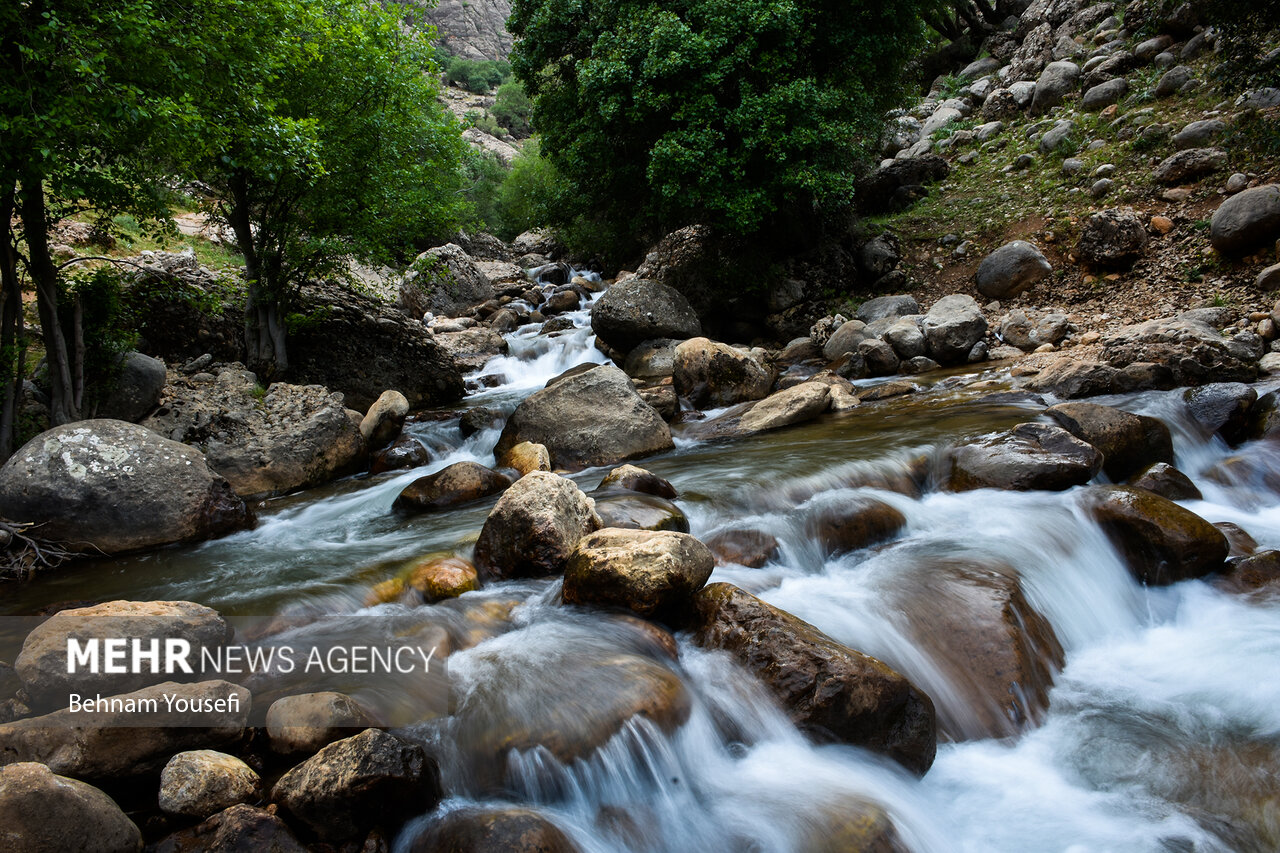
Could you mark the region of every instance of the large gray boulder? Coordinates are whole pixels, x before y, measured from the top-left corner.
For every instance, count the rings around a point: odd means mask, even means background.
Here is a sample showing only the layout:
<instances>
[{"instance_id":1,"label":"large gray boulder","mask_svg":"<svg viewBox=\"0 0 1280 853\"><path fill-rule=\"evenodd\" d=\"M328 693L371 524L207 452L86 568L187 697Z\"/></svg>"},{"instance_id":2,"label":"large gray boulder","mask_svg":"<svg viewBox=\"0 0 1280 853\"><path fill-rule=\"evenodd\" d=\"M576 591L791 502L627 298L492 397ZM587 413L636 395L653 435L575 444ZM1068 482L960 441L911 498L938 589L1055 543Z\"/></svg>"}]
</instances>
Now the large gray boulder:
<instances>
[{"instance_id":1,"label":"large gray boulder","mask_svg":"<svg viewBox=\"0 0 1280 853\"><path fill-rule=\"evenodd\" d=\"M1098 111L1112 104L1119 102L1128 92L1129 88L1127 80L1121 76L1098 84L1088 89L1085 93L1082 100L1082 107L1087 111Z\"/></svg>"},{"instance_id":2,"label":"large gray boulder","mask_svg":"<svg viewBox=\"0 0 1280 853\"><path fill-rule=\"evenodd\" d=\"M1225 168L1228 162L1227 152L1217 148L1188 148L1179 151L1162 161L1153 172L1153 176L1156 181L1166 184L1178 184L1197 180L1207 175Z\"/></svg>"},{"instance_id":3,"label":"large gray boulder","mask_svg":"<svg viewBox=\"0 0 1280 853\"><path fill-rule=\"evenodd\" d=\"M398 305L410 316L419 319L429 312L439 316L453 317L463 314L470 308L494 297L494 291L491 283L469 255L458 245L450 243L419 254L401 280Z\"/></svg>"},{"instance_id":4,"label":"large gray boulder","mask_svg":"<svg viewBox=\"0 0 1280 853\"><path fill-rule=\"evenodd\" d=\"M965 441L950 451L949 487L956 491L990 488L1010 490L1062 490L1089 482L1102 468L1103 456L1096 448L1059 427L1035 423L1017 425L1011 430Z\"/></svg>"},{"instance_id":5,"label":"large gray boulder","mask_svg":"<svg viewBox=\"0 0 1280 853\"><path fill-rule=\"evenodd\" d=\"M212 470L199 450L162 438L146 428L113 419L76 422L46 431L21 447L0 470L0 517L39 524L42 538L66 542L73 549L114 554L206 539L250 525L251 513L224 478Z\"/></svg>"},{"instance_id":6,"label":"large gray boulder","mask_svg":"<svg viewBox=\"0 0 1280 853\"><path fill-rule=\"evenodd\" d=\"M503 494L486 520L475 545L474 564L481 577L496 579L549 576L561 573L582 537L600 528L602 523L594 508L594 502L571 481L550 472L533 471L522 477Z\"/></svg>"},{"instance_id":7,"label":"large gray boulder","mask_svg":"<svg viewBox=\"0 0 1280 853\"><path fill-rule=\"evenodd\" d=\"M17 853L134 853L142 849L142 837L138 828L111 798L100 790L82 782L55 774L45 765L32 762L19 762L0 768L0 848Z\"/></svg>"},{"instance_id":8,"label":"large gray boulder","mask_svg":"<svg viewBox=\"0 0 1280 853\"><path fill-rule=\"evenodd\" d=\"M902 317L919 314L921 310L916 299L909 295L889 295L870 299L860 305L855 315L856 319L868 324L881 319Z\"/></svg>"},{"instance_id":9,"label":"large gray boulder","mask_svg":"<svg viewBox=\"0 0 1280 853\"><path fill-rule=\"evenodd\" d=\"M93 639L128 638L149 646L155 640L163 650L167 640L181 640L190 644L193 670L203 649L213 652L232 639L232 629L217 611L196 603L184 601L113 601L84 608L61 610L29 632L14 663L14 669L29 697L31 705L39 709L66 707L69 693L116 695L171 680L195 680L195 673L184 679L181 672L167 673L162 666L150 667L119 674L87 671L83 665L73 672L68 661L68 643L73 639L85 646Z\"/></svg>"},{"instance_id":10,"label":"large gray boulder","mask_svg":"<svg viewBox=\"0 0 1280 853\"><path fill-rule=\"evenodd\" d=\"M1241 254L1257 248L1265 247L1280 237L1280 185L1270 184L1245 190L1225 200L1214 213L1211 222L1210 236L1213 247L1222 253Z\"/></svg>"},{"instance_id":11,"label":"large gray boulder","mask_svg":"<svg viewBox=\"0 0 1280 853\"><path fill-rule=\"evenodd\" d=\"M613 464L671 449L673 445L670 430L659 414L641 398L625 373L613 365L603 365L563 379L525 399L508 420L496 445L495 454L499 458L516 445L526 441L543 445L549 450L554 468L577 470L588 467Z\"/></svg>"},{"instance_id":12,"label":"large gray boulder","mask_svg":"<svg viewBox=\"0 0 1280 853\"><path fill-rule=\"evenodd\" d=\"M938 300L926 315L922 327L928 346L930 356L941 365L966 364L975 345L982 340L987 330L987 322L975 300L968 295L954 294Z\"/></svg>"},{"instance_id":13,"label":"large gray boulder","mask_svg":"<svg viewBox=\"0 0 1280 853\"><path fill-rule=\"evenodd\" d=\"M95 417L135 422L142 420L158 405L166 382L166 369L164 361L136 352L129 352L122 357L119 364L119 373L113 378L106 398L96 407Z\"/></svg>"},{"instance_id":14,"label":"large gray boulder","mask_svg":"<svg viewBox=\"0 0 1280 853\"><path fill-rule=\"evenodd\" d=\"M1007 244L994 251L980 263L976 276L977 291L990 299L1002 300L1018 295L1035 283L1047 277L1052 271L1052 265L1035 246L1025 241L1018 240Z\"/></svg>"},{"instance_id":15,"label":"large gray boulder","mask_svg":"<svg viewBox=\"0 0 1280 853\"><path fill-rule=\"evenodd\" d=\"M1126 208L1105 210L1091 215L1082 230L1077 249L1080 259L1088 265L1105 268L1126 268L1141 258L1149 242L1149 238L1142 218L1134 211Z\"/></svg>"},{"instance_id":16,"label":"large gray boulder","mask_svg":"<svg viewBox=\"0 0 1280 853\"><path fill-rule=\"evenodd\" d=\"M591 328L600 340L619 352L629 352L644 341L663 338L681 340L702 335L702 328L697 315L684 295L669 285L646 279L632 279L608 288L591 309Z\"/></svg>"},{"instance_id":17,"label":"large gray boulder","mask_svg":"<svg viewBox=\"0 0 1280 853\"><path fill-rule=\"evenodd\" d=\"M841 324L831 335L823 345L823 355L827 360L832 361L847 353L856 352L860 343L874 338L873 334L867 330L867 322L855 319Z\"/></svg>"},{"instance_id":18,"label":"large gray boulder","mask_svg":"<svg viewBox=\"0 0 1280 853\"><path fill-rule=\"evenodd\" d=\"M1221 135L1226 131L1227 125L1219 119L1206 119L1189 123L1171 139L1176 149L1182 150L1202 147L1206 143Z\"/></svg>"},{"instance_id":19,"label":"large gray boulder","mask_svg":"<svg viewBox=\"0 0 1280 853\"><path fill-rule=\"evenodd\" d=\"M1064 60L1049 63L1041 73L1037 81L1031 108L1032 113L1042 113L1060 104L1068 94L1074 91L1081 74L1081 69L1076 63Z\"/></svg>"},{"instance_id":20,"label":"large gray boulder","mask_svg":"<svg viewBox=\"0 0 1280 853\"><path fill-rule=\"evenodd\" d=\"M773 384L773 374L751 355L724 344L700 337L685 341L674 348L673 381L677 393L698 408L716 408L764 398Z\"/></svg>"}]
</instances>

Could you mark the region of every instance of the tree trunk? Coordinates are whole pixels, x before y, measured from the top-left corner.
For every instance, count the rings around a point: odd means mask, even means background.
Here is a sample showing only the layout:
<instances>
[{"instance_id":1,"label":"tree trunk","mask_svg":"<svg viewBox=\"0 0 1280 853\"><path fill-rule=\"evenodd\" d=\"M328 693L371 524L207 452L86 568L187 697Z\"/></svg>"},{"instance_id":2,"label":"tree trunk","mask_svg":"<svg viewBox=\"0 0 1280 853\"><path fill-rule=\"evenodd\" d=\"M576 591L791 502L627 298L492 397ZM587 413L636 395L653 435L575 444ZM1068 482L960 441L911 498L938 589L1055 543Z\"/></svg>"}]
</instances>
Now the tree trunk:
<instances>
[{"instance_id":1,"label":"tree trunk","mask_svg":"<svg viewBox=\"0 0 1280 853\"><path fill-rule=\"evenodd\" d=\"M51 424L56 426L79 420L79 413L74 401L74 386L67 343L59 321L57 283L57 272L50 253L48 241L48 220L43 184L39 176L26 176L22 182L19 208L28 249L28 268L36 289L38 307L51 389Z\"/></svg>"},{"instance_id":2,"label":"tree trunk","mask_svg":"<svg viewBox=\"0 0 1280 853\"><path fill-rule=\"evenodd\" d=\"M279 314L279 304L272 291L271 282L264 281L265 272L254 239L247 176L238 172L229 183L231 199L227 212L227 217L245 261L247 284L247 296L245 310L245 329L246 361L256 370L267 369L269 373L283 372L288 366L285 344L285 330Z\"/></svg>"},{"instance_id":3,"label":"tree trunk","mask_svg":"<svg viewBox=\"0 0 1280 853\"><path fill-rule=\"evenodd\" d=\"M26 343L23 328L21 292L17 274L17 262L13 244L12 219L15 209L15 181L7 177L0 184L0 351L3 355L4 367L13 372L4 377L3 393L0 402L0 464L7 460L15 450L17 417L25 368Z\"/></svg>"}]
</instances>

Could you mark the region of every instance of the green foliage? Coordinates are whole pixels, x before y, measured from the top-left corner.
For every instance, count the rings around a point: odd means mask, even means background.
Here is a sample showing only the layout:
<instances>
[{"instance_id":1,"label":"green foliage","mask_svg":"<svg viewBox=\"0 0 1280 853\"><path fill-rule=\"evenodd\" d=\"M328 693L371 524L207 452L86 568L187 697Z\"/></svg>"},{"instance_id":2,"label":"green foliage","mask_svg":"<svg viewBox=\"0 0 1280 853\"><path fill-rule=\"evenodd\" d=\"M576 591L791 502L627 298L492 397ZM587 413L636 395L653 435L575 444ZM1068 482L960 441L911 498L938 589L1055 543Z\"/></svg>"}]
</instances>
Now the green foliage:
<instances>
[{"instance_id":1,"label":"green foliage","mask_svg":"<svg viewBox=\"0 0 1280 853\"><path fill-rule=\"evenodd\" d=\"M814 234L823 222L841 222L851 203L859 163L871 158L885 112L905 96L903 69L925 40L918 14L928 3L923 1L847 0L804 4L791 0L619 0L611 3L516 0L508 26L518 38L513 69L534 102L533 123L541 135L543 151L571 187L571 206L555 212L563 224L591 210L602 230L638 245L667 230L697 221L739 235L773 233L781 239Z\"/></svg>"},{"instance_id":2,"label":"green foliage","mask_svg":"<svg viewBox=\"0 0 1280 853\"><path fill-rule=\"evenodd\" d=\"M450 84L463 88L476 94L484 94L499 86L510 77L511 67L508 62L497 60L471 60L458 57L454 57L449 60L445 70L445 78Z\"/></svg>"},{"instance_id":3,"label":"green foliage","mask_svg":"<svg viewBox=\"0 0 1280 853\"><path fill-rule=\"evenodd\" d=\"M950 99L958 96L961 89L968 85L968 81L958 75L950 74L940 79L938 89L941 99Z\"/></svg>"},{"instance_id":4,"label":"green foliage","mask_svg":"<svg viewBox=\"0 0 1280 853\"><path fill-rule=\"evenodd\" d=\"M119 269L113 266L103 266L88 270L77 270L62 281L62 297L67 304L78 305L85 352L83 367L84 380L90 399L99 399L111 390L121 368L121 356L134 348L137 342L136 319L127 308L123 299L124 279ZM68 337L72 335L75 313L69 310L61 317Z\"/></svg>"},{"instance_id":5,"label":"green foliage","mask_svg":"<svg viewBox=\"0 0 1280 853\"><path fill-rule=\"evenodd\" d=\"M467 202L469 214L464 224L470 230L481 230L503 236L505 232L498 203L499 188L508 174L508 170L496 156L490 153L469 149L464 159L464 182L463 195Z\"/></svg>"},{"instance_id":6,"label":"green foliage","mask_svg":"<svg viewBox=\"0 0 1280 853\"><path fill-rule=\"evenodd\" d=\"M1280 85L1280 54L1274 53L1280 46L1280 0L1197 0L1196 4L1203 22L1215 26L1219 31L1216 54L1222 60L1222 68L1217 77L1223 88L1233 92L1246 85Z\"/></svg>"},{"instance_id":7,"label":"green foliage","mask_svg":"<svg viewBox=\"0 0 1280 853\"><path fill-rule=\"evenodd\" d=\"M532 131L531 121L532 113L532 104L523 87L517 80L510 80L499 86L491 112L501 126L505 128L517 139L527 138Z\"/></svg>"},{"instance_id":8,"label":"green foliage","mask_svg":"<svg viewBox=\"0 0 1280 853\"><path fill-rule=\"evenodd\" d=\"M557 210L565 206L570 189L551 161L542 156L538 140L532 139L527 142L498 189L496 202L501 224L499 236L510 239L522 232L557 220ZM569 230L573 235L582 236L583 222L571 222ZM569 242L571 246L578 241L571 238Z\"/></svg>"}]
</instances>

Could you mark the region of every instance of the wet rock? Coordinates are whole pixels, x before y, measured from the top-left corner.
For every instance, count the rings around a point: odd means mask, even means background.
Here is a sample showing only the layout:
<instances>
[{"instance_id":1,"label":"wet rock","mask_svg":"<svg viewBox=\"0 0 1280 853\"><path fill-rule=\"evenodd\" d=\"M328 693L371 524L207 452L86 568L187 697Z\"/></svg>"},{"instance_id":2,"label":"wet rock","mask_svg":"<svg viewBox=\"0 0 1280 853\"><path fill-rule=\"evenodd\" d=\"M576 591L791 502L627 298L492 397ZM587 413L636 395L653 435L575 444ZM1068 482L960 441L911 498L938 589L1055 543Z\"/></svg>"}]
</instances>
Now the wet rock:
<instances>
[{"instance_id":1,"label":"wet rock","mask_svg":"<svg viewBox=\"0 0 1280 853\"><path fill-rule=\"evenodd\" d=\"M835 806L824 810L817 817L806 820L804 834L796 849L805 853L908 853L908 849L899 836L890 817L883 808L873 803L858 799L843 799Z\"/></svg>"},{"instance_id":2,"label":"wet rock","mask_svg":"<svg viewBox=\"0 0 1280 853\"><path fill-rule=\"evenodd\" d=\"M1003 300L1018 295L1051 274L1052 266L1040 251L1030 243L1019 240L1007 244L988 255L979 265L976 276L977 291L988 298Z\"/></svg>"},{"instance_id":3,"label":"wet rock","mask_svg":"<svg viewBox=\"0 0 1280 853\"><path fill-rule=\"evenodd\" d=\"M1197 578L1222 569L1229 547L1226 537L1211 524L1192 512L1149 491L1125 486L1105 486L1092 489L1087 499L1089 511L1124 557L1132 572L1143 584L1166 585L1182 580Z\"/></svg>"},{"instance_id":4,"label":"wet rock","mask_svg":"<svg viewBox=\"0 0 1280 853\"><path fill-rule=\"evenodd\" d=\"M580 304L580 295L572 289L558 291L549 296L539 309L545 316L551 316L577 310Z\"/></svg>"},{"instance_id":5,"label":"wet rock","mask_svg":"<svg viewBox=\"0 0 1280 853\"><path fill-rule=\"evenodd\" d=\"M862 356L870 376L888 376L898 373L900 361L892 346L882 340L871 339L861 341L858 345L858 354Z\"/></svg>"},{"instance_id":6,"label":"wet rock","mask_svg":"<svg viewBox=\"0 0 1280 853\"><path fill-rule=\"evenodd\" d=\"M533 810L514 807L472 807L449 812L416 836L408 848L408 853L520 853L579 853L579 848L552 822Z\"/></svg>"},{"instance_id":7,"label":"wet rock","mask_svg":"<svg viewBox=\"0 0 1280 853\"><path fill-rule=\"evenodd\" d=\"M898 534L905 525L906 520L902 513L895 508L874 498L857 497L819 508L808 521L808 535L819 542L825 552L832 555L860 549L887 540Z\"/></svg>"},{"instance_id":8,"label":"wet rock","mask_svg":"<svg viewBox=\"0 0 1280 853\"><path fill-rule=\"evenodd\" d=\"M1263 550L1229 563L1229 569L1219 583L1219 587L1238 594L1248 594L1260 592L1275 594L1280 592L1280 551L1272 550Z\"/></svg>"},{"instance_id":9,"label":"wet rock","mask_svg":"<svg viewBox=\"0 0 1280 853\"><path fill-rule=\"evenodd\" d=\"M776 393L753 405L741 418L741 429L745 432L761 432L811 420L829 409L830 403L830 387L824 383L809 381Z\"/></svg>"},{"instance_id":10,"label":"wet rock","mask_svg":"<svg viewBox=\"0 0 1280 853\"><path fill-rule=\"evenodd\" d=\"M285 823L269 811L245 805L236 805L209 818L197 826L174 833L148 849L158 853L307 853L307 848L303 846Z\"/></svg>"},{"instance_id":11,"label":"wet rock","mask_svg":"<svg viewBox=\"0 0 1280 853\"><path fill-rule=\"evenodd\" d=\"M671 501L662 497L609 487L591 493L602 527L627 529L631 530L689 532L689 523L684 513Z\"/></svg>"},{"instance_id":12,"label":"wet rock","mask_svg":"<svg viewBox=\"0 0 1280 853\"><path fill-rule=\"evenodd\" d=\"M159 807L167 813L203 819L232 806L257 801L261 791L261 781L257 773L239 759L227 754L211 750L194 750L176 754L165 766L160 778Z\"/></svg>"},{"instance_id":13,"label":"wet rock","mask_svg":"<svg viewBox=\"0 0 1280 853\"><path fill-rule=\"evenodd\" d=\"M273 753L287 756L312 755L329 744L376 726L377 722L367 710L351 697L338 692L324 691L282 697L271 704L266 713L265 723Z\"/></svg>"},{"instance_id":14,"label":"wet rock","mask_svg":"<svg viewBox=\"0 0 1280 853\"><path fill-rule=\"evenodd\" d=\"M430 557L419 562L411 569L407 582L409 586L419 592L428 604L451 598L455 598L467 592L479 589L478 574L473 564L469 561L459 557L445 556L443 557Z\"/></svg>"},{"instance_id":15,"label":"wet rock","mask_svg":"<svg viewBox=\"0 0 1280 853\"><path fill-rule=\"evenodd\" d=\"M533 471L551 471L551 458L548 449L541 444L526 441L515 445L505 452L500 459L500 467L514 469L522 476Z\"/></svg>"},{"instance_id":16,"label":"wet rock","mask_svg":"<svg viewBox=\"0 0 1280 853\"><path fill-rule=\"evenodd\" d=\"M638 393L642 400L653 408L665 422L671 423L679 413L679 402L678 397L673 386L669 384L664 384L657 386L638 389Z\"/></svg>"},{"instance_id":17,"label":"wet rock","mask_svg":"<svg viewBox=\"0 0 1280 853\"><path fill-rule=\"evenodd\" d=\"M934 304L923 320L922 327L931 357L942 365L961 364L966 363L973 348L983 337L987 330L987 322L975 300L971 296L957 294L944 297Z\"/></svg>"},{"instance_id":18,"label":"wet rock","mask_svg":"<svg viewBox=\"0 0 1280 853\"><path fill-rule=\"evenodd\" d=\"M28 634L14 663L14 668L27 693L30 704L37 710L67 708L69 694L110 696L177 679L193 680L198 676L164 672L163 653L168 639L190 643L193 659L197 659L203 648L215 653L232 638L232 629L217 611L192 602L178 601L131 602L114 601L89 607L59 611ZM72 638L87 646L89 639L127 638L139 640L145 650L155 642L163 654L153 674L150 666L141 666L137 672L112 673L87 671L82 663L72 672L67 649Z\"/></svg>"},{"instance_id":19,"label":"wet rock","mask_svg":"<svg viewBox=\"0 0 1280 853\"><path fill-rule=\"evenodd\" d=\"M1127 80L1121 76L1093 86L1086 91L1081 102L1081 107L1087 111L1098 111L1112 104L1116 104L1128 94L1129 88Z\"/></svg>"},{"instance_id":20,"label":"wet rock","mask_svg":"<svg viewBox=\"0 0 1280 853\"><path fill-rule=\"evenodd\" d=\"M632 379L657 380L672 376L674 369L674 353L679 341L671 339L657 339L643 342L635 347L628 353L623 369Z\"/></svg>"},{"instance_id":21,"label":"wet rock","mask_svg":"<svg viewBox=\"0 0 1280 853\"><path fill-rule=\"evenodd\" d=\"M696 598L695 642L702 647L727 651L771 690L796 724L818 739L854 744L891 757L915 773L923 773L931 766L936 750L935 719L932 701L898 673L876 659L843 646L809 624L729 584L717 583L704 588Z\"/></svg>"},{"instance_id":22,"label":"wet rock","mask_svg":"<svg viewBox=\"0 0 1280 853\"><path fill-rule=\"evenodd\" d=\"M1073 399L1110 393L1116 390L1120 371L1106 364L1065 356L1053 360L1029 380L1026 387L1034 392L1046 392L1065 399Z\"/></svg>"},{"instance_id":23,"label":"wet rock","mask_svg":"<svg viewBox=\"0 0 1280 853\"><path fill-rule=\"evenodd\" d=\"M1207 175L1225 168L1228 161L1228 155L1224 150L1215 148L1189 148L1180 151L1161 162L1153 172L1154 179L1161 183L1175 185L1197 180Z\"/></svg>"},{"instance_id":24,"label":"wet rock","mask_svg":"<svg viewBox=\"0 0 1280 853\"><path fill-rule=\"evenodd\" d=\"M1230 446L1237 446L1247 439L1251 408L1258 399L1257 392L1251 387L1242 383L1214 383L1188 390L1183 394L1191 416L1206 432L1219 434Z\"/></svg>"},{"instance_id":25,"label":"wet rock","mask_svg":"<svg viewBox=\"0 0 1280 853\"><path fill-rule=\"evenodd\" d=\"M1073 435L1097 448L1104 455L1103 470L1110 479L1119 482L1154 463L1173 463L1172 439L1168 427L1158 419L1136 415L1110 407L1091 403L1074 402L1055 405L1044 413Z\"/></svg>"},{"instance_id":26,"label":"wet rock","mask_svg":"<svg viewBox=\"0 0 1280 853\"><path fill-rule=\"evenodd\" d=\"M55 774L42 764L21 761L0 768L0 839L5 849L21 853L133 853L142 849L142 837L138 828L111 798L98 789L82 782Z\"/></svg>"},{"instance_id":27,"label":"wet rock","mask_svg":"<svg viewBox=\"0 0 1280 853\"><path fill-rule=\"evenodd\" d=\"M1220 252L1231 254L1241 254L1256 248L1264 247L1280 237L1280 185L1271 184L1245 190L1227 199L1215 211L1211 220L1210 236L1213 247Z\"/></svg>"},{"instance_id":28,"label":"wet rock","mask_svg":"<svg viewBox=\"0 0 1280 853\"><path fill-rule=\"evenodd\" d=\"M918 386L910 382L904 381L890 381L860 392L860 399L864 402L873 402L913 394L920 390Z\"/></svg>"},{"instance_id":29,"label":"wet rock","mask_svg":"<svg viewBox=\"0 0 1280 853\"><path fill-rule=\"evenodd\" d=\"M1250 555L1257 551L1258 543L1249 533L1239 526L1230 522L1216 522L1213 526L1223 533L1227 539L1229 547L1229 558L1241 557Z\"/></svg>"},{"instance_id":30,"label":"wet rock","mask_svg":"<svg viewBox=\"0 0 1280 853\"><path fill-rule=\"evenodd\" d=\"M43 432L18 450L0 470L0 514L5 518L39 524L42 538L65 542L73 549L113 554L211 538L248 526L253 517L225 479L212 471L200 451L163 438L140 426L110 419L75 422Z\"/></svg>"},{"instance_id":31,"label":"wet rock","mask_svg":"<svg viewBox=\"0 0 1280 853\"><path fill-rule=\"evenodd\" d=\"M1081 260L1090 265L1107 268L1125 268L1143 256L1149 240L1144 222L1137 213L1130 209L1110 209L1091 215L1083 228L1077 247L1077 252Z\"/></svg>"},{"instance_id":32,"label":"wet rock","mask_svg":"<svg viewBox=\"0 0 1280 853\"><path fill-rule=\"evenodd\" d=\"M667 499L677 498L677 491L669 481L640 467L628 464L611 470L600 483L599 489L616 488L648 494Z\"/></svg>"},{"instance_id":33,"label":"wet rock","mask_svg":"<svg viewBox=\"0 0 1280 853\"><path fill-rule=\"evenodd\" d=\"M1063 102L1066 96L1074 91L1081 74L1081 68L1072 61L1055 61L1045 66L1037 81L1031 107L1032 114L1044 113Z\"/></svg>"},{"instance_id":34,"label":"wet rock","mask_svg":"<svg viewBox=\"0 0 1280 853\"><path fill-rule=\"evenodd\" d=\"M592 329L601 340L620 352L629 352L643 342L655 339L671 339L682 340L702 335L702 328L697 315L684 295L672 287L657 281L636 278L610 287L593 306L591 313Z\"/></svg>"},{"instance_id":35,"label":"wet rock","mask_svg":"<svg viewBox=\"0 0 1280 853\"><path fill-rule=\"evenodd\" d=\"M166 368L163 361L137 352L128 352L120 358L119 372L114 378L106 397L96 406L95 417L102 419L115 419L130 422L138 422L147 416L159 404L166 381Z\"/></svg>"},{"instance_id":36,"label":"wet rock","mask_svg":"<svg viewBox=\"0 0 1280 853\"><path fill-rule=\"evenodd\" d=\"M1020 490L1062 490L1087 483L1102 469L1103 457L1098 450L1059 427L1027 422L1008 431L976 439L953 448L950 453L949 487L956 491L989 488Z\"/></svg>"},{"instance_id":37,"label":"wet rock","mask_svg":"<svg viewBox=\"0 0 1280 853\"><path fill-rule=\"evenodd\" d=\"M434 342L458 364L459 368L466 370L475 370L480 368L495 356L506 354L509 349L508 341L497 331L484 325L452 332L437 331L432 337Z\"/></svg>"},{"instance_id":38,"label":"wet rock","mask_svg":"<svg viewBox=\"0 0 1280 853\"><path fill-rule=\"evenodd\" d=\"M696 592L704 586L714 567L714 557L704 544L688 534L667 531L621 530L607 528L583 537L565 571L563 597L566 604L593 604L627 609L644 618L668 619L684 613Z\"/></svg>"},{"instance_id":39,"label":"wet rock","mask_svg":"<svg viewBox=\"0 0 1280 853\"><path fill-rule=\"evenodd\" d=\"M370 465L370 472L374 474L419 467L428 464L431 460L430 453L421 442L409 435L401 435L388 446L372 455Z\"/></svg>"},{"instance_id":40,"label":"wet rock","mask_svg":"<svg viewBox=\"0 0 1280 853\"><path fill-rule=\"evenodd\" d=\"M457 244L451 243L428 250L418 256L401 279L398 304L411 317L420 319L427 313L447 317L460 316L469 308L495 297L492 284L467 253Z\"/></svg>"},{"instance_id":41,"label":"wet rock","mask_svg":"<svg viewBox=\"0 0 1280 853\"><path fill-rule=\"evenodd\" d=\"M1204 496L1187 475L1171 465L1163 462L1159 462L1150 466L1129 480L1128 485L1145 489L1172 501L1199 500Z\"/></svg>"},{"instance_id":42,"label":"wet rock","mask_svg":"<svg viewBox=\"0 0 1280 853\"><path fill-rule=\"evenodd\" d=\"M428 811L438 803L442 794L439 769L420 747L375 729L369 729L355 736L330 744L283 776L272 789L271 798L316 836L327 841L360 840L374 827L393 829L409 817Z\"/></svg>"},{"instance_id":43,"label":"wet rock","mask_svg":"<svg viewBox=\"0 0 1280 853\"><path fill-rule=\"evenodd\" d=\"M402 512L427 512L447 509L462 503L472 502L502 492L511 484L511 479L505 475L474 462L465 461L453 464L437 472L418 479L402 490L393 503L393 509Z\"/></svg>"},{"instance_id":44,"label":"wet rock","mask_svg":"<svg viewBox=\"0 0 1280 853\"><path fill-rule=\"evenodd\" d=\"M909 295L892 295L872 298L861 304L856 313L856 318L864 323L870 323L881 319L907 316L919 314L920 310L917 300Z\"/></svg>"},{"instance_id":45,"label":"wet rock","mask_svg":"<svg viewBox=\"0 0 1280 853\"><path fill-rule=\"evenodd\" d=\"M398 391L388 390L383 393L368 410L360 424L359 429L368 449L376 450L387 446L399 436L410 409L408 399Z\"/></svg>"},{"instance_id":46,"label":"wet rock","mask_svg":"<svg viewBox=\"0 0 1280 853\"><path fill-rule=\"evenodd\" d=\"M591 368L578 375L563 379L525 399L510 417L495 447L495 454L501 457L511 448L524 441L543 444L549 450L554 468L574 470L592 466L613 464L671 449L673 445L669 428L658 413L641 399L626 374L611 364Z\"/></svg>"},{"instance_id":47,"label":"wet rock","mask_svg":"<svg viewBox=\"0 0 1280 853\"><path fill-rule=\"evenodd\" d=\"M676 347L674 363L674 385L677 393L697 408L717 408L762 398L767 395L773 380L772 374L752 356L727 345L704 338L695 338L683 342Z\"/></svg>"},{"instance_id":48,"label":"wet rock","mask_svg":"<svg viewBox=\"0 0 1280 853\"><path fill-rule=\"evenodd\" d=\"M751 529L729 529L715 534L707 539L705 543L714 556L717 565L735 564L750 568L760 568L774 558L780 550L780 544L774 536L763 531Z\"/></svg>"},{"instance_id":49,"label":"wet rock","mask_svg":"<svg viewBox=\"0 0 1280 853\"><path fill-rule=\"evenodd\" d=\"M547 472L531 472L520 479L506 491L486 520L476 544L474 562L481 577L496 579L549 576L561 573L581 538L602 526L592 502L571 481Z\"/></svg>"},{"instance_id":50,"label":"wet rock","mask_svg":"<svg viewBox=\"0 0 1280 853\"><path fill-rule=\"evenodd\" d=\"M167 682L113 698L121 704L101 710L71 712L68 708L0 726L0 754L10 761L36 761L49 766L55 773L87 779L124 779L158 771L173 754L186 750L218 747L237 743L244 735L251 699L248 689L218 680L186 684ZM187 712L178 707L212 707L211 711ZM169 709L165 694L174 698L173 710Z\"/></svg>"}]
</instances>

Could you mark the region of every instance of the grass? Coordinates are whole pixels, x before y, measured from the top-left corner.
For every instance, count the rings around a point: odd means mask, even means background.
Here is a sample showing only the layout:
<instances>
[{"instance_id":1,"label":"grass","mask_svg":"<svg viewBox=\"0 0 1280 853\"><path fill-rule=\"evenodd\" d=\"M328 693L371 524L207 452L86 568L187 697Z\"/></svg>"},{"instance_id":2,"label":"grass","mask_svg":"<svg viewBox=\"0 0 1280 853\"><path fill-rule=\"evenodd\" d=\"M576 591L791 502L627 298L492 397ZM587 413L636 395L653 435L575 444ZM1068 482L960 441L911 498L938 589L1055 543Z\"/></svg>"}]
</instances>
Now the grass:
<instances>
[{"instance_id":1,"label":"grass","mask_svg":"<svg viewBox=\"0 0 1280 853\"><path fill-rule=\"evenodd\" d=\"M114 257L128 257L147 250L157 251L180 252L187 248L192 249L201 264L215 270L240 267L245 263L242 255L224 244L214 243L202 238L182 235L175 231L168 233L158 233L153 229L144 229L133 216L125 214L112 218L114 236L117 242L116 247L104 254Z\"/></svg>"}]
</instances>

